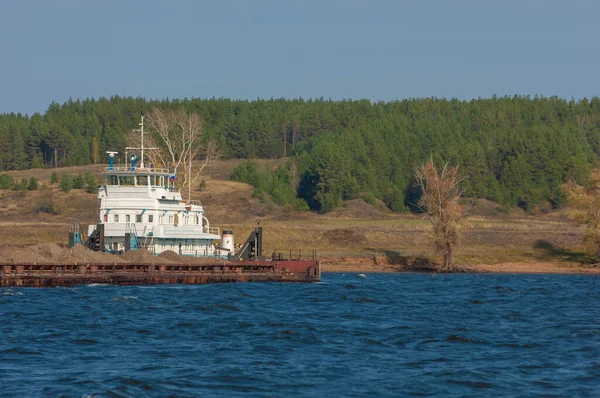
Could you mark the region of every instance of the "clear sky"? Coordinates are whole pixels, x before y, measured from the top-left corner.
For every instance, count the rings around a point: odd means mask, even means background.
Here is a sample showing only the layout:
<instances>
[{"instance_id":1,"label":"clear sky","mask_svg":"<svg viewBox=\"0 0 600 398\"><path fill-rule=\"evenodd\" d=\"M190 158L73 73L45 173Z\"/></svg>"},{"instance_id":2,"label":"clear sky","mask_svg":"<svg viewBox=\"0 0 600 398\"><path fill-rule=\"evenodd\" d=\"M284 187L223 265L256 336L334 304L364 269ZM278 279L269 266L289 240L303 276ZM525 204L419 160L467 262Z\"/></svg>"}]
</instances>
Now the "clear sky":
<instances>
[{"instance_id":1,"label":"clear sky","mask_svg":"<svg viewBox=\"0 0 600 398\"><path fill-rule=\"evenodd\" d=\"M69 99L117 95L152 98L228 97L237 99L314 97L386 100L429 96L466 99L496 95L557 95L568 99L594 96L600 94L600 1L585 0L413 1L306 0L118 1L17 1L1 0L0 5L0 112L43 113L52 101L63 102Z\"/></svg>"}]
</instances>

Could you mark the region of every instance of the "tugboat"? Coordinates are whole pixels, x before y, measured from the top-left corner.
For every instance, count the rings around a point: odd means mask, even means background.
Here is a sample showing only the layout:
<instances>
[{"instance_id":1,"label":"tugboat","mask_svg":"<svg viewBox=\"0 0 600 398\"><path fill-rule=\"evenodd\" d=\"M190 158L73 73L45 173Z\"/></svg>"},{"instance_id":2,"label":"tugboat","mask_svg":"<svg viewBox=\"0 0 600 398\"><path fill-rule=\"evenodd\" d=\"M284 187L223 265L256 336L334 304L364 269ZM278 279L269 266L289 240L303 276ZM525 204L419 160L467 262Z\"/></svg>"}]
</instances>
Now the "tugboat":
<instances>
[{"instance_id":1,"label":"tugboat","mask_svg":"<svg viewBox=\"0 0 600 398\"><path fill-rule=\"evenodd\" d=\"M99 223L88 226L87 238L84 242L77 226L73 226L69 235L69 248L81 244L94 251L111 253L116 255L133 250L145 250L157 257L155 261L138 264L124 263L104 264L0 264L0 286L63 286L94 283L123 284L194 283L210 283L248 281L277 281L314 282L320 280L320 265L315 252L303 258L289 250L289 258L280 253L267 257L262 254L262 228L257 226L244 243L236 248L232 231L211 226L200 201L183 199L181 192L175 185L177 172L145 164L145 151L156 148L144 148L143 116L140 124L141 144L139 148L127 147L125 157L130 162L122 166L115 165L115 156L118 152L109 151L109 165L104 171L105 182L98 187L99 211ZM159 254L170 250L180 256L181 262L164 261Z\"/></svg>"},{"instance_id":2,"label":"tugboat","mask_svg":"<svg viewBox=\"0 0 600 398\"><path fill-rule=\"evenodd\" d=\"M119 152L108 152L110 159L109 167L105 171L105 184L98 187L98 197L100 204L99 224L88 226L88 238L85 245L90 249L117 253L140 248L145 249L156 255L169 250L183 256L229 258L233 253L233 239L224 239L225 246L217 249L213 242L221 239L219 228L211 227L201 202L197 200L184 200L180 191L175 185L176 174L166 169L145 166L145 151L152 148L143 148L143 116L140 131L142 139L140 148L126 148L127 152L139 149L141 156L132 153L129 157L129 164L125 166L114 166L114 157Z\"/></svg>"}]
</instances>

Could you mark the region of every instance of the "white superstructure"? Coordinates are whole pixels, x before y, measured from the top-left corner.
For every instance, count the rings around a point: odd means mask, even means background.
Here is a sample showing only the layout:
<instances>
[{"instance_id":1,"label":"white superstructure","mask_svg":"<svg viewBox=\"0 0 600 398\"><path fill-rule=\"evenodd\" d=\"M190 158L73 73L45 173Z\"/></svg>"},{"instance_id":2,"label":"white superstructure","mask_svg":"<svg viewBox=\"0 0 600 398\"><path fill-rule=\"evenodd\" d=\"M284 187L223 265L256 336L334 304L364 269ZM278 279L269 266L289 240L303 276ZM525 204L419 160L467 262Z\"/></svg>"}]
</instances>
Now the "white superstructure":
<instances>
[{"instance_id":1,"label":"white superstructure","mask_svg":"<svg viewBox=\"0 0 600 398\"><path fill-rule=\"evenodd\" d=\"M135 238L135 246L146 249L157 255L164 251L171 250L181 255L202 257L222 255L221 251L215 248L214 241L221 240L219 228L211 227L200 202L183 199L180 190L175 187L175 174L166 169L146 167L142 154L138 168L136 155L131 155L131 163L126 166L113 166L114 152L112 152L110 165L105 171L105 183L98 188L98 197L100 201L99 224L103 224L104 234L104 246L101 250L113 252L122 252L131 241L126 243L126 233ZM89 225L88 236L96 229L96 225ZM141 150L143 155L143 143L141 148L126 148ZM143 136L143 118L141 131Z\"/></svg>"}]
</instances>

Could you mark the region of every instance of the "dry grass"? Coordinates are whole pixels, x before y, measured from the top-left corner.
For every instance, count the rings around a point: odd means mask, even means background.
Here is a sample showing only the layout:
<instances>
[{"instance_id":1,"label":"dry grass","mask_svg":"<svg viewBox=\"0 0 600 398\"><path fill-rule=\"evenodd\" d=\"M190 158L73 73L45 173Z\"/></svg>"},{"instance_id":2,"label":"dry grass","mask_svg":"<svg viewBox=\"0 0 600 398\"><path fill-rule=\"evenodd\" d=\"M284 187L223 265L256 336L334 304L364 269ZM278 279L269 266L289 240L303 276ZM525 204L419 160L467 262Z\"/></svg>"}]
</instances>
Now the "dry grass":
<instances>
[{"instance_id":1,"label":"dry grass","mask_svg":"<svg viewBox=\"0 0 600 398\"><path fill-rule=\"evenodd\" d=\"M192 199L201 199L212 225L234 230L237 243L246 239L259 220L263 227L266 253L296 249L307 253L314 249L318 251L321 257L339 258L351 256L373 259L384 257L390 262L421 258L438 260L425 237L430 227L427 221L416 215L398 215L360 201L347 202L346 206L326 215L293 212L289 209L274 206L270 207L251 197L252 186L225 180L240 160L227 160L210 166L205 177L206 191L192 191ZM536 217L529 216L518 210L500 211L498 205L480 200L472 209L461 230L461 240L456 255L457 264L466 265L545 261L566 264L590 263L591 259L580 245L582 230L568 222L562 211ZM41 243L66 244L69 222L78 221L85 233L87 224L95 224L98 219L96 194L89 194L79 189L64 194L56 186L50 186L49 181L53 169L10 172L17 178L34 176L48 185L48 190L27 192L24 197L18 192L0 190L0 247ZM60 214L38 213L35 206L46 195L51 195L53 200L60 208ZM56 169L58 174L102 173L103 165ZM265 162L274 168L284 160Z\"/></svg>"}]
</instances>

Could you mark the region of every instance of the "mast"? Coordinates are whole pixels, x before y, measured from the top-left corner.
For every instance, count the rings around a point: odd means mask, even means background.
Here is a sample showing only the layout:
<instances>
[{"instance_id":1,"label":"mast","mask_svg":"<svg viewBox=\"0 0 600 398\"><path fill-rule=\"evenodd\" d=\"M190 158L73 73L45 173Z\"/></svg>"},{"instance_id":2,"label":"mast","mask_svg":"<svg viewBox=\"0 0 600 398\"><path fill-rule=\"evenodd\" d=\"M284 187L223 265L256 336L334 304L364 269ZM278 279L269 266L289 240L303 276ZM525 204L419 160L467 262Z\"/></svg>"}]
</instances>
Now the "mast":
<instances>
[{"instance_id":1,"label":"mast","mask_svg":"<svg viewBox=\"0 0 600 398\"><path fill-rule=\"evenodd\" d=\"M191 175L192 169L192 134L191 117L191 113L189 116L189 131L190 135L189 140L189 155L188 180L188 203L191 203L191 185L192 173Z\"/></svg>"},{"instance_id":2,"label":"mast","mask_svg":"<svg viewBox=\"0 0 600 398\"><path fill-rule=\"evenodd\" d=\"M141 131L141 155L140 168L144 168L144 117L142 114L141 119L141 123L138 124L141 126L140 133Z\"/></svg>"},{"instance_id":3,"label":"mast","mask_svg":"<svg viewBox=\"0 0 600 398\"><path fill-rule=\"evenodd\" d=\"M141 118L141 122L139 123L140 129L131 130L134 132L140 132L141 136L141 140L140 144L141 144L139 148L133 147L127 147L125 148L126 152L126 162L127 160L127 151L132 150L140 150L141 152L140 163L139 169L144 169L145 165L144 164L144 151L147 150L155 150L159 148L145 148L144 145L144 117L142 114Z\"/></svg>"}]
</instances>

